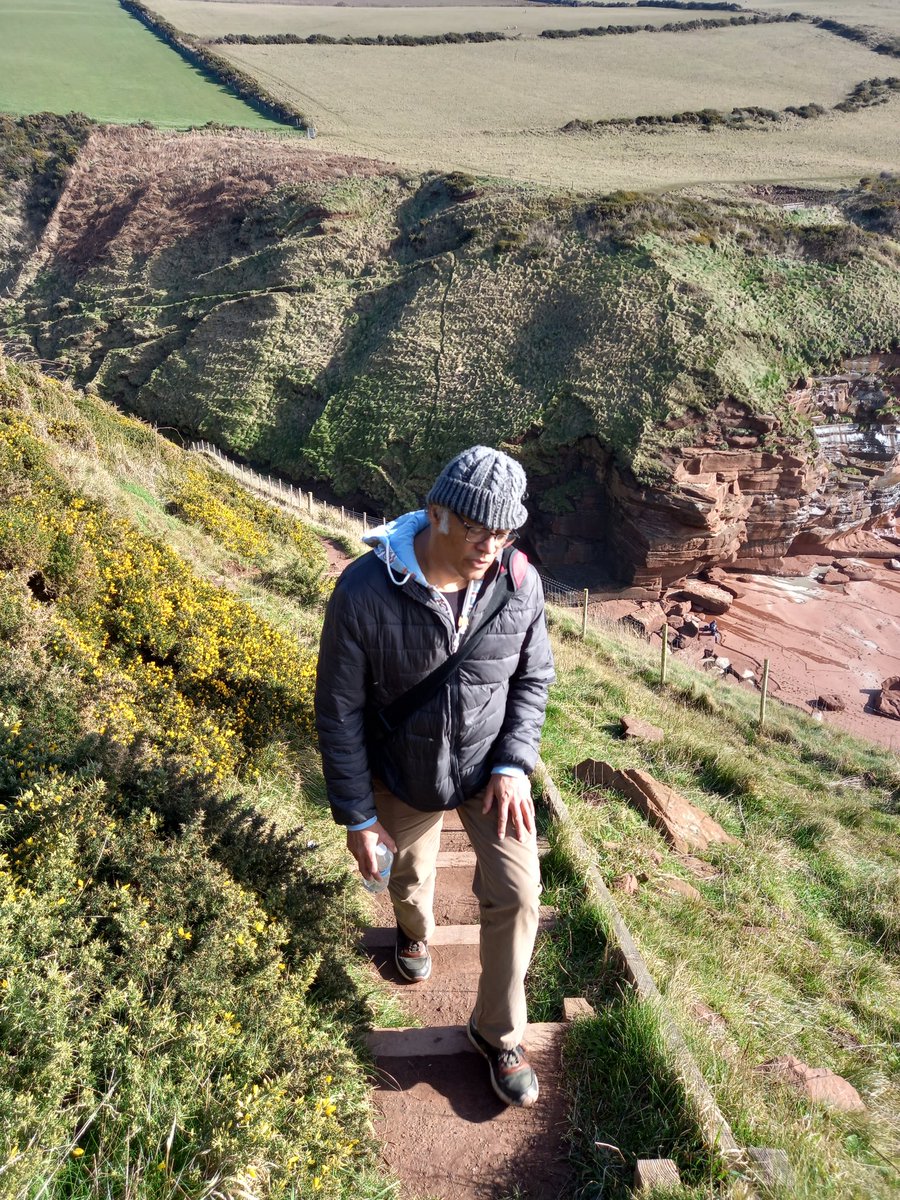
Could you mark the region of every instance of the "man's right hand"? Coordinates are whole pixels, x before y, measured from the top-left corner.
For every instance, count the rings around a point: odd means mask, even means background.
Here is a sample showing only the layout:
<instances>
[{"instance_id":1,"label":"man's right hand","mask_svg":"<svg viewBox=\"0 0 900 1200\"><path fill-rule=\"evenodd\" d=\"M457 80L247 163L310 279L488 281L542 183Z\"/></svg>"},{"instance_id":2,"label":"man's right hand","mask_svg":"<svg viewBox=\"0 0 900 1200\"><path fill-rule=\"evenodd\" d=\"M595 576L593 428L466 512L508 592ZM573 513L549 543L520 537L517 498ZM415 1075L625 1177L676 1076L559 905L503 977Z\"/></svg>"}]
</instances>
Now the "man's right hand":
<instances>
[{"instance_id":1,"label":"man's right hand","mask_svg":"<svg viewBox=\"0 0 900 1200\"><path fill-rule=\"evenodd\" d=\"M396 843L381 823L377 822L365 830L347 831L347 846L357 863L360 872L364 879L373 880L379 877L376 856L376 848L379 842L383 842L393 853L397 852Z\"/></svg>"}]
</instances>

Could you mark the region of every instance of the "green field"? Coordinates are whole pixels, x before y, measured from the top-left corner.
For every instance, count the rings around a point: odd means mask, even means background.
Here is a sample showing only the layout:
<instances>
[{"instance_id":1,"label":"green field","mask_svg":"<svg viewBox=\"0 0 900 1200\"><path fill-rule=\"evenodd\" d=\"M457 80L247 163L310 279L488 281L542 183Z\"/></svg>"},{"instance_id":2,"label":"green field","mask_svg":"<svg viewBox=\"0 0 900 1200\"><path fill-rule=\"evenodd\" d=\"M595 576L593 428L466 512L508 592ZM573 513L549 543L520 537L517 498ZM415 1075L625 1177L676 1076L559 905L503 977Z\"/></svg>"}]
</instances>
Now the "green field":
<instances>
[{"instance_id":1,"label":"green field","mask_svg":"<svg viewBox=\"0 0 900 1200\"><path fill-rule=\"evenodd\" d=\"M133 123L146 120L165 127L181 128L213 122L255 129L285 129L283 125L265 118L229 92L205 78L111 0L0 0L0 110L15 113L80 111L102 122Z\"/></svg>"},{"instance_id":2,"label":"green field","mask_svg":"<svg viewBox=\"0 0 900 1200\"><path fill-rule=\"evenodd\" d=\"M234 2L230 0L153 0L151 7L179 29L209 39L231 33L261 35L289 33L304 36L323 34L335 37L404 34L419 36L451 32L502 31L513 37L535 37L544 29L567 29L608 25L661 25L672 22L686 22L699 15L728 20L730 14L723 12L704 14L683 10L659 8L591 9L546 5L513 6L486 5L411 7L383 6L345 7L305 4Z\"/></svg>"}]
</instances>

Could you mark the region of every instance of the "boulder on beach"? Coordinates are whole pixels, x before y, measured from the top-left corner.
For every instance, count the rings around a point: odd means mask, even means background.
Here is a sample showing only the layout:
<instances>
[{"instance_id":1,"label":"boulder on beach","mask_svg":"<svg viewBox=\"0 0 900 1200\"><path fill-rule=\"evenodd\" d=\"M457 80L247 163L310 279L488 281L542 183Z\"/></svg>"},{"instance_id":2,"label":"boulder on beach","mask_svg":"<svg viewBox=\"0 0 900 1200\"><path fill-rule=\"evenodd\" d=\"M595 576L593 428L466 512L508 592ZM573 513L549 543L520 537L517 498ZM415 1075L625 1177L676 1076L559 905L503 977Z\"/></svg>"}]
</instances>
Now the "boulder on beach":
<instances>
[{"instance_id":1,"label":"boulder on beach","mask_svg":"<svg viewBox=\"0 0 900 1200\"><path fill-rule=\"evenodd\" d=\"M821 710L836 712L842 712L846 710L846 705L843 699L835 693L823 693L818 696L815 702L815 707Z\"/></svg>"},{"instance_id":2,"label":"boulder on beach","mask_svg":"<svg viewBox=\"0 0 900 1200\"><path fill-rule=\"evenodd\" d=\"M880 690L873 699L872 706L875 712L883 716L900 720L900 675L883 679Z\"/></svg>"},{"instance_id":3,"label":"boulder on beach","mask_svg":"<svg viewBox=\"0 0 900 1200\"><path fill-rule=\"evenodd\" d=\"M728 611L734 599L733 594L717 584L709 583L699 579L688 579L685 584L676 594L676 599L689 601L694 609L713 615L720 615Z\"/></svg>"}]
</instances>

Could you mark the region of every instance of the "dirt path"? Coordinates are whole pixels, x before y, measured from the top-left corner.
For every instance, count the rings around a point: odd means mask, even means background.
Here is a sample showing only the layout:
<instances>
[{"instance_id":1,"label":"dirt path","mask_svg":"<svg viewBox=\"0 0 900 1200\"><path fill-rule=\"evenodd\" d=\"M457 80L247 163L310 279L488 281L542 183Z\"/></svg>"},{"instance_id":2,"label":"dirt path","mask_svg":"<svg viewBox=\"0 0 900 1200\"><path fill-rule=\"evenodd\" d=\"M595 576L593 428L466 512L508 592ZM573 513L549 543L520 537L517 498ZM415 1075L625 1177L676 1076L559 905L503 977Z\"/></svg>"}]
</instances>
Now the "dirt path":
<instances>
[{"instance_id":1,"label":"dirt path","mask_svg":"<svg viewBox=\"0 0 900 1200\"><path fill-rule=\"evenodd\" d=\"M477 934L478 908L471 891L475 861L457 815L446 815L439 859L435 912L438 928L430 945L434 964L431 978L423 984L407 984L396 971L393 959L394 917L386 892L373 899L376 925L367 932L365 942L373 967L397 994L410 1017L423 1027L373 1032L372 1047L377 1066L375 1101L385 1164L403 1182L402 1200L503 1200L514 1193L521 1200L559 1200L566 1195L569 1175L564 1141L566 1106L559 1084L562 1023L529 1026L525 1044L541 1084L539 1104L528 1110L508 1108L493 1095L485 1061L473 1051L463 1032L474 1002L480 968Z\"/></svg>"}]
</instances>

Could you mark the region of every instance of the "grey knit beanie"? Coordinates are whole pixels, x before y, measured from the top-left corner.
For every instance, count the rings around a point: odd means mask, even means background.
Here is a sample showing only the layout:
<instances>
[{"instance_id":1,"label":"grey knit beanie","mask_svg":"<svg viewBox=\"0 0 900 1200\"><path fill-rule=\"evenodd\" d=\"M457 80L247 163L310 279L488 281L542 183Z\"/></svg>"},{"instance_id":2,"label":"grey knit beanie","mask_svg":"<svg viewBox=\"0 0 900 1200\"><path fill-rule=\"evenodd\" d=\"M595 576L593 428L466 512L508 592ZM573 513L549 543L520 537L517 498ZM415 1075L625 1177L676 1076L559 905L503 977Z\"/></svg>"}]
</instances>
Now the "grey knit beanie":
<instances>
[{"instance_id":1,"label":"grey knit beanie","mask_svg":"<svg viewBox=\"0 0 900 1200\"><path fill-rule=\"evenodd\" d=\"M526 489L526 476L521 466L506 454L484 446L474 446L460 453L445 466L426 497L426 503L442 505L464 518L492 530L520 528L527 519L527 511L522 502Z\"/></svg>"}]
</instances>

